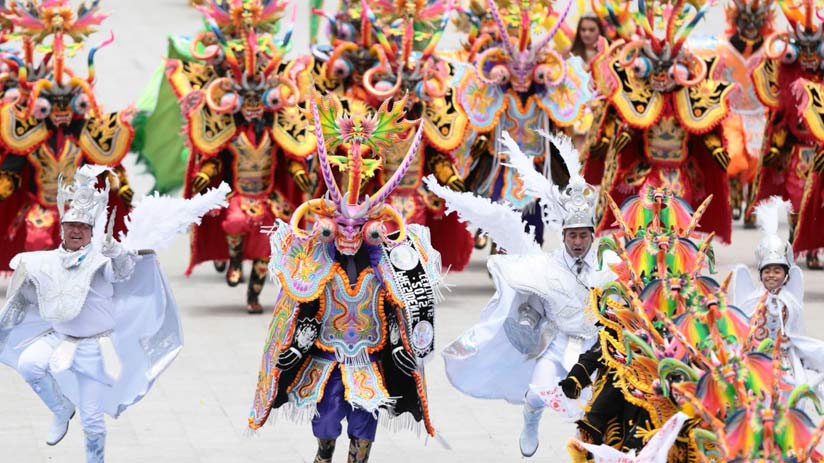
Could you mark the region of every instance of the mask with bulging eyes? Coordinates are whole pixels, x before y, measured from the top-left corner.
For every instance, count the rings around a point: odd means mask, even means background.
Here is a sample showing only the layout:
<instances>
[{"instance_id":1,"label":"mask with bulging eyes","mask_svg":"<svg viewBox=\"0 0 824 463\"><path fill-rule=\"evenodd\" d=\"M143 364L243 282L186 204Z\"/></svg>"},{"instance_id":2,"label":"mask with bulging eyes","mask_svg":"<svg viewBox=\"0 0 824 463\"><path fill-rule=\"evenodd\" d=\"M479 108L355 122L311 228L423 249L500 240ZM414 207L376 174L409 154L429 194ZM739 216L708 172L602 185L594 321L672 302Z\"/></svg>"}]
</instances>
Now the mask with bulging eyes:
<instances>
[{"instance_id":1,"label":"mask with bulging eyes","mask_svg":"<svg viewBox=\"0 0 824 463\"><path fill-rule=\"evenodd\" d=\"M765 14L759 10L755 12L747 11L739 11L735 19L735 25L737 33L742 37L748 40L756 40L759 36L761 30L764 24Z\"/></svg>"}]
</instances>

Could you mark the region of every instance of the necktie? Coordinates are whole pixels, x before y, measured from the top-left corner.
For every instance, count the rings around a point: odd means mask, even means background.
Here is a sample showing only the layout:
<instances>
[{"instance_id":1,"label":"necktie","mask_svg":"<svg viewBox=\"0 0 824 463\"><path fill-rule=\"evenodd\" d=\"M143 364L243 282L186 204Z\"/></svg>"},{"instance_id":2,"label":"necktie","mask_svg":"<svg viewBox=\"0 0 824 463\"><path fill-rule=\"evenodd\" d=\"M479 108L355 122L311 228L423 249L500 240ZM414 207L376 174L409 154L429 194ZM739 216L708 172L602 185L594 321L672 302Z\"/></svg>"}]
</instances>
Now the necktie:
<instances>
[{"instance_id":1,"label":"necktie","mask_svg":"<svg viewBox=\"0 0 824 463\"><path fill-rule=\"evenodd\" d=\"M580 275L583 269L584 263L582 259L578 258L575 263L575 270L577 275Z\"/></svg>"}]
</instances>

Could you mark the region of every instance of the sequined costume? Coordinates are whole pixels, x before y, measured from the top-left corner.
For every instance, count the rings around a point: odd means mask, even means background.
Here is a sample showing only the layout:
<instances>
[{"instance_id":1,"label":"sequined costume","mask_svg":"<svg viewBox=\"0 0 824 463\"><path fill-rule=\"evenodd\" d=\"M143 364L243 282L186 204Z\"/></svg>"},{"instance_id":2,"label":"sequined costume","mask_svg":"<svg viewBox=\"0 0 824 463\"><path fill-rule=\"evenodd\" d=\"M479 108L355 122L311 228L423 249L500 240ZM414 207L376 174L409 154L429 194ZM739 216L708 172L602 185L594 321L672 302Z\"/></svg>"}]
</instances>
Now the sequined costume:
<instances>
[{"instance_id":1,"label":"sequined costume","mask_svg":"<svg viewBox=\"0 0 824 463\"><path fill-rule=\"evenodd\" d=\"M757 95L768 110L768 125L758 169L755 203L777 195L791 202L793 213L791 224L794 228L793 246L796 253L806 252L808 267L821 268L817 253L818 248L824 247L824 241L816 227L824 218L821 170L824 166L824 107L821 102L822 82L821 66L824 61L821 50L824 22L817 16L821 10L811 2L780 2L781 9L791 26L786 32L777 32L768 37L764 46L765 54L752 71L752 78Z\"/></svg>"},{"instance_id":2,"label":"sequined costume","mask_svg":"<svg viewBox=\"0 0 824 463\"><path fill-rule=\"evenodd\" d=\"M226 280L230 286L237 286L243 278L243 261L252 260L247 293L247 310L251 313L263 312L258 297L265 281L269 250L267 240L261 229L272 225L277 218L288 219L294 207L310 187L305 158L315 150L316 142L301 106L305 93L299 89L300 76L308 70L308 59L283 60L291 35L289 30L282 39L265 32L278 22L287 3L272 1L212 3L201 9L213 26L210 30L200 33L192 42L192 55L199 62L188 62L171 59L167 61L166 74L180 102L181 111L186 122L185 133L190 150L183 197L191 198L207 187L225 181L233 187L229 206L218 215L207 217L192 235L192 249L188 273L198 264L207 261L215 261L219 270L227 259Z\"/></svg>"},{"instance_id":3,"label":"sequined costume","mask_svg":"<svg viewBox=\"0 0 824 463\"><path fill-rule=\"evenodd\" d=\"M730 114L723 122L727 150L730 160L727 171L730 181L730 198L734 221L742 218L750 200L754 195L754 181L762 146L767 117L766 110L759 100L752 82L750 70L763 56L765 39L774 32L774 13L772 0L761 1L733 0L727 5L725 10L728 28L722 36L702 37L690 42L689 47L697 55L705 59L715 56L718 62L714 69L715 73L710 78L718 81L735 82L735 86L729 96ZM752 227L754 218L749 214L744 223Z\"/></svg>"},{"instance_id":4,"label":"sequined costume","mask_svg":"<svg viewBox=\"0 0 824 463\"><path fill-rule=\"evenodd\" d=\"M565 185L570 175L556 153L550 153L550 144L538 134L538 130L553 131L557 128L569 127L579 119L592 97L589 76L581 59L577 57L563 58L552 44L572 6L572 1L566 1L558 12L536 1L522 2L504 9L491 0L486 0L488 14L482 17L466 12L473 27L469 32L468 41L469 52L465 63L457 66L457 103L468 116L471 133L467 140L476 140L472 150L464 148L462 165L472 165L466 175L467 183L473 191L525 211L526 222L535 227L535 238L542 243L543 233L540 209L527 194L514 171L502 162L500 140L503 133L508 133L534 162L535 168L549 176L559 185ZM532 37L532 30L545 24L546 17L557 15L554 25L545 28L541 37Z\"/></svg>"},{"instance_id":5,"label":"sequined costume","mask_svg":"<svg viewBox=\"0 0 824 463\"><path fill-rule=\"evenodd\" d=\"M317 104L312 100L312 111L318 143L317 157L328 193L323 197L300 204L288 225L280 220L270 238L272 253L269 269L281 285L263 352L258 384L249 418L251 430L263 426L274 408L294 419L311 419L313 432L320 442L315 462L330 462L343 417L347 419L351 461L366 462L379 420L391 420L403 428L423 426L431 436L435 432L430 420L422 360L431 354L434 344L434 313L440 279L440 255L430 244L428 230L423 226L405 223L403 216L386 201L401 180L421 144L423 128L418 128L401 166L382 188L372 195L360 193L361 177L373 175L384 159L362 156L365 152L380 153L391 143L398 143L414 124L404 120L399 104L390 111L388 101L378 112L362 115L346 113L338 99L331 95ZM308 231L300 227L309 212L314 216L314 225ZM343 173L345 181L339 188L332 167ZM347 156L332 154L339 145L345 145ZM352 452L361 456L352 461Z\"/></svg>"},{"instance_id":6,"label":"sequined costume","mask_svg":"<svg viewBox=\"0 0 824 463\"><path fill-rule=\"evenodd\" d=\"M435 53L435 49L446 28L451 11L451 2L443 0L428 0L423 2L343 1L338 16L329 17L332 47L314 47L314 76L316 89L345 96L353 110L359 105L374 109L388 98L405 99L409 116L422 119L424 126L424 142L421 156L415 159L388 201L404 215L408 223L424 224L431 229L433 244L440 252L445 266L459 272L467 265L472 249L472 237L455 216L444 214L442 204L424 188L422 180L427 173L434 173L440 183L458 191L464 190L463 181L453 163L456 152L461 147L467 126L466 116L458 109L452 82L454 67ZM398 169L408 147L399 144L390 146L385 154L385 164L372 184L365 185L365 191L374 191Z\"/></svg>"},{"instance_id":7,"label":"sequined costume","mask_svg":"<svg viewBox=\"0 0 824 463\"><path fill-rule=\"evenodd\" d=\"M98 51L112 41L113 36L90 50L88 55L89 69L85 78L65 64L66 56L77 52L105 18L97 3L91 8L80 7L75 14L68 1L41 2L28 9L15 2L4 18L17 27L13 37L22 40L22 53L20 57L8 55L5 64L13 78L11 88L5 92L0 112L0 234L0 271L9 271L9 260L18 252L51 249L60 244L57 200L58 178L70 181L76 169L86 163L113 167L106 179L112 187L110 201L118 206L117 229L122 230L122 217L128 212L133 193L121 161L128 152L134 135L131 120L134 111L130 109L105 114L96 101L93 88L95 80L94 59Z\"/></svg>"},{"instance_id":8,"label":"sequined costume","mask_svg":"<svg viewBox=\"0 0 824 463\"><path fill-rule=\"evenodd\" d=\"M720 124L728 114L728 97L734 86L731 82L711 80L719 61L713 58L705 60L692 53L685 43L690 31L705 14L711 3L701 4L698 10L692 3L680 2L664 8L661 3L641 0L634 18L616 29L625 41L617 41L593 61L592 70L597 86L606 97L606 109L585 151L586 160L584 170L587 181L601 184L602 197L599 203L599 233L613 228L615 219L605 200L608 194L619 204L632 195L644 191L647 185L668 188L695 208L711 195L717 199L729 197L729 184L724 181L729 160ZM730 243L732 228L730 204L725 199L711 202L702 225L702 232L713 232L724 242ZM632 36L636 29L641 36Z\"/></svg>"}]
</instances>

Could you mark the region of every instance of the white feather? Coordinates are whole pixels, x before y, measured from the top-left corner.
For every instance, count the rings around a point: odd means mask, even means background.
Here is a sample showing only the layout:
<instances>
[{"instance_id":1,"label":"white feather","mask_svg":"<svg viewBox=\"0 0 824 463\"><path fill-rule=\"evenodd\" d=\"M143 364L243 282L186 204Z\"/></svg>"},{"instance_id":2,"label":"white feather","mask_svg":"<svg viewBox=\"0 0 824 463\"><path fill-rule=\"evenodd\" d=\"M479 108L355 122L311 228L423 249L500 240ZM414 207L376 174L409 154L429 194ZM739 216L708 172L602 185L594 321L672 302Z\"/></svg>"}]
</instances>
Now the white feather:
<instances>
[{"instance_id":1,"label":"white feather","mask_svg":"<svg viewBox=\"0 0 824 463\"><path fill-rule=\"evenodd\" d=\"M786 219L792 208L791 203L777 196L773 196L758 203L754 210L757 221L763 233L770 235L774 235L778 234L778 229L782 219Z\"/></svg>"},{"instance_id":2,"label":"white feather","mask_svg":"<svg viewBox=\"0 0 824 463\"><path fill-rule=\"evenodd\" d=\"M533 161L521 150L517 143L507 131L503 131L502 136L500 140L507 155L508 161L505 165L516 170L523 183L523 190L525 194L542 200L545 204L557 202L558 192L558 188L540 172L536 171Z\"/></svg>"},{"instance_id":3,"label":"white feather","mask_svg":"<svg viewBox=\"0 0 824 463\"><path fill-rule=\"evenodd\" d=\"M125 220L127 230L125 234L121 233L120 238L121 245L127 250L134 251L149 249L157 251L170 246L176 234L186 232L191 224L200 223L202 216L214 209L227 206L226 197L231 191L230 187L224 182L218 186L190 199L174 198L157 194L144 197L134 208Z\"/></svg>"},{"instance_id":4,"label":"white feather","mask_svg":"<svg viewBox=\"0 0 824 463\"><path fill-rule=\"evenodd\" d=\"M581 168L580 157L579 153L575 147L572 139L562 133L551 134L542 129L536 131L543 137L550 141L558 150L567 168L571 178L576 177L580 177Z\"/></svg>"},{"instance_id":5,"label":"white feather","mask_svg":"<svg viewBox=\"0 0 824 463\"><path fill-rule=\"evenodd\" d=\"M445 200L447 212L457 212L462 222L469 222L471 226L479 228L488 234L496 243L510 254L529 254L540 253L541 249L530 234L526 232L526 223L522 221L521 213L512 209L506 204L496 203L468 192L456 192L439 184L433 175L429 175L424 180L429 190Z\"/></svg>"}]
</instances>

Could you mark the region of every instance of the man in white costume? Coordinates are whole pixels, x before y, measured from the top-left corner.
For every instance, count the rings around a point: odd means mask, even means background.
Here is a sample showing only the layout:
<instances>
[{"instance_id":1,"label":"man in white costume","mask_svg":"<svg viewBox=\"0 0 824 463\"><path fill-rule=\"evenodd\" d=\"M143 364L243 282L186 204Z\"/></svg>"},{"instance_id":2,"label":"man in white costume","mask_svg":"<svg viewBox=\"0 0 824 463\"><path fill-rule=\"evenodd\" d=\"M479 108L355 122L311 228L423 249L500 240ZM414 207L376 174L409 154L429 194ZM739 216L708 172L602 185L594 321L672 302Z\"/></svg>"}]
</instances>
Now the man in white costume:
<instances>
[{"instance_id":1,"label":"man in white costume","mask_svg":"<svg viewBox=\"0 0 824 463\"><path fill-rule=\"evenodd\" d=\"M823 400L821 384L824 371L824 342L804 335L802 310L804 289L803 271L796 265L791 243L778 236L779 218L788 216L790 204L775 196L756 206L755 213L763 235L755 250L759 282L754 282L747 267L739 264L733 271L733 283L729 289L730 302L741 309L752 318L750 324L755 327L752 341L757 345L767 340L780 341L780 349L783 366L791 373L796 385L809 384Z\"/></svg>"},{"instance_id":2,"label":"man in white costume","mask_svg":"<svg viewBox=\"0 0 824 463\"><path fill-rule=\"evenodd\" d=\"M546 204L544 222L562 233L563 245L550 253L543 253L539 247L515 243L513 238L523 226L498 205L465 204L466 198L437 189L432 191L446 199L448 207L457 210L461 216L488 232L509 254L490 257L487 265L497 291L482 313L480 322L443 350L447 374L455 388L473 397L502 399L523 405L524 425L519 442L522 455L529 458L537 452L539 422L546 404L545 397L554 397L563 402L563 396L558 385L583 352L598 339L594 313L589 315L590 289L615 279L604 261L604 270L598 270L597 251L594 246L594 209L598 193L578 175L577 153L567 138L545 135L558 147L572 175L569 186L560 191L539 174L524 176L525 190ZM506 137L503 141L509 152L511 165L523 176L530 163ZM558 412L575 413L576 403L557 406ZM503 230L495 225L505 222L515 223L515 229ZM614 254L606 258L611 262L618 261ZM477 213L485 207L490 210L486 213Z\"/></svg>"},{"instance_id":3,"label":"man in white costume","mask_svg":"<svg viewBox=\"0 0 824 463\"><path fill-rule=\"evenodd\" d=\"M78 410L86 441L86 462L103 462L106 431L104 413L115 417L146 394L159 374L170 364L182 347L182 335L176 304L152 252L142 250L145 244L157 249L162 243L161 234L172 235L192 222L185 213L172 225L154 222L161 213L147 218L147 210L159 209L157 201L166 198L149 196L142 211L134 210L127 224L134 230L136 217L144 219L143 240L121 235L121 243L112 236L114 211L104 238L109 189L96 190L97 175L106 169L98 166L85 166L77 171L72 185L59 185L58 202L61 214L62 242L59 249L18 254L11 262L14 272L5 304L0 312L0 360L17 370L54 415L46 440L48 445L56 445L67 433L70 420Z\"/></svg>"}]
</instances>

